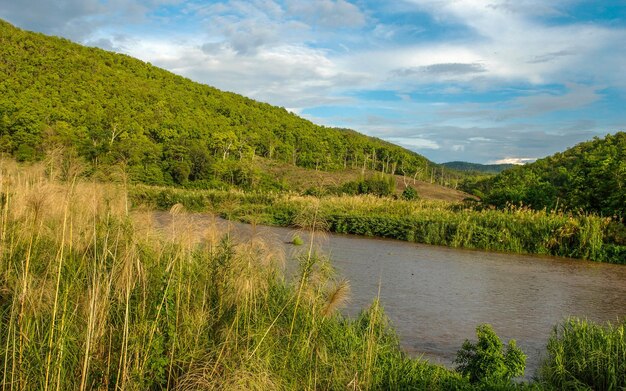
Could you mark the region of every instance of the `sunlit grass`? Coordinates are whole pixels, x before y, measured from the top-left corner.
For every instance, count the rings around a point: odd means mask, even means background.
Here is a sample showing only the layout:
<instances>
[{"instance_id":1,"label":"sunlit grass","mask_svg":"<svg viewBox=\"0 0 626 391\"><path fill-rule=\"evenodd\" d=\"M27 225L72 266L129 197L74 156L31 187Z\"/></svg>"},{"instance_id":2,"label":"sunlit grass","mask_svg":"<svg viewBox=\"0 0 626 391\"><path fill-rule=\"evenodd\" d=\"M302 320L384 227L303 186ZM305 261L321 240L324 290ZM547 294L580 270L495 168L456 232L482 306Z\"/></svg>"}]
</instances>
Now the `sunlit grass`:
<instances>
[{"instance_id":1,"label":"sunlit grass","mask_svg":"<svg viewBox=\"0 0 626 391\"><path fill-rule=\"evenodd\" d=\"M555 328L547 346L548 355L541 369L541 380L547 385L557 389L621 390L626 388L626 321L621 323L600 325L588 321L576 319L570 319Z\"/></svg>"},{"instance_id":2,"label":"sunlit grass","mask_svg":"<svg viewBox=\"0 0 626 391\"><path fill-rule=\"evenodd\" d=\"M399 342L377 300L356 319L346 319L337 311L349 299L350 283L335 276L330 261L316 253L312 242L303 243L299 271L293 283L285 280L282 273L283 254L259 236L240 242L214 224L200 233L183 204L218 207L227 204L235 217L248 205L258 212L254 221L280 216L295 226L312 231L314 238L333 225L333 215L375 213L388 220L460 215L472 228L472 218L491 218L497 221L503 212L511 215L500 222L539 220L566 237L593 230L597 221L558 215L559 220L547 213L512 208L504 212L456 210L454 205L429 201L391 203L375 197L311 199L295 196L260 195L240 193L182 193L169 207L169 223L157 230L150 209L129 207L125 184L101 184L80 180L81 165L70 163L57 170L59 162L46 162L26 169L1 160L0 193L0 383L3 390L170 389L174 390L287 389L489 389L489 385L471 385L468 379L451 370L408 357L399 350ZM571 321L559 327L548 348L549 359L543 369L541 383L504 383L499 389L522 389L542 386L558 388L583 385L608 389L623 387L624 359L624 326L603 327L583 322ZM172 201L171 194L157 193L157 199ZM436 237L441 227L428 231Z\"/></svg>"},{"instance_id":3,"label":"sunlit grass","mask_svg":"<svg viewBox=\"0 0 626 391\"><path fill-rule=\"evenodd\" d=\"M229 191L192 191L136 186L131 191L133 201L137 204L147 204L157 208L166 208L179 201L194 210L212 211L228 218L249 222L288 226L297 226L296 220L301 211L313 204L318 205L318 213L332 232L391 238L427 244L527 254L543 254L617 263L626 263L626 246L610 242L607 232L612 219L592 215L555 212L543 210L538 211L522 206L510 206L504 209L483 208L468 204L429 200L409 201L371 196L336 196L319 198L292 194L252 193Z\"/></svg>"},{"instance_id":4,"label":"sunlit grass","mask_svg":"<svg viewBox=\"0 0 626 391\"><path fill-rule=\"evenodd\" d=\"M389 326L379 302L353 321L343 318L337 310L349 299L349 283L336 277L328 260L316 254L312 245L303 246L301 273L293 285L282 277L283 255L259 237L240 242L215 226L199 233L181 203L171 206L168 226L155 230L149 210L128 210L124 185L104 185L80 180L80 167L70 167L60 176L49 169L55 165L43 164L26 169L2 161L0 245L0 385L3 390L172 389L180 390L247 389L398 389L409 383L418 388L447 389L449 384L466 385L466 381L450 370L408 358L400 351L397 338ZM322 229L322 222L303 213L298 221L309 229Z\"/></svg>"}]
</instances>

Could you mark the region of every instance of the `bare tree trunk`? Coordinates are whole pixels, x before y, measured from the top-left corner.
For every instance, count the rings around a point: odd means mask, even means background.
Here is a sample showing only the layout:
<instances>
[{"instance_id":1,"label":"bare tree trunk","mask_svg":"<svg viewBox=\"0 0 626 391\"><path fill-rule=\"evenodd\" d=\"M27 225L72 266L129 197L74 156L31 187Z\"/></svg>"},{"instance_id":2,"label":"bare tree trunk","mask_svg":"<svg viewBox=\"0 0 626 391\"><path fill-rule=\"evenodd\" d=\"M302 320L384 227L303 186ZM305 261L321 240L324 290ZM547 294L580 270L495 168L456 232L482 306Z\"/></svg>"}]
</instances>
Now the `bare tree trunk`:
<instances>
[{"instance_id":1,"label":"bare tree trunk","mask_svg":"<svg viewBox=\"0 0 626 391\"><path fill-rule=\"evenodd\" d=\"M406 176L406 172L404 168L405 167L401 167L402 175L403 173L402 177L403 183L405 187L408 187L408 181Z\"/></svg>"},{"instance_id":2,"label":"bare tree trunk","mask_svg":"<svg viewBox=\"0 0 626 391\"><path fill-rule=\"evenodd\" d=\"M231 141L225 149L224 148L223 156L223 160L225 160L228 155L230 149L232 145L232 143Z\"/></svg>"},{"instance_id":3,"label":"bare tree trunk","mask_svg":"<svg viewBox=\"0 0 626 391\"><path fill-rule=\"evenodd\" d=\"M413 184L416 184L417 179L416 179L419 173L420 174L422 170L421 168L417 168L415 173L413 177Z\"/></svg>"}]
</instances>

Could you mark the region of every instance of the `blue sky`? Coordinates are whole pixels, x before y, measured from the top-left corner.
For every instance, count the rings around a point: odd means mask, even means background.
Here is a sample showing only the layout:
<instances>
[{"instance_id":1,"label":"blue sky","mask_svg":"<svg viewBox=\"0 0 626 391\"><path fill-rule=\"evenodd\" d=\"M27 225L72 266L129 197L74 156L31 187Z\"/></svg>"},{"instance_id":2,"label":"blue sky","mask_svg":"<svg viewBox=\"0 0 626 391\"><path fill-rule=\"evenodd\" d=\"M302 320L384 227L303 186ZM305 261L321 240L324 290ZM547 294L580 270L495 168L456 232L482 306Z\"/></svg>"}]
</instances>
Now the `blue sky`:
<instances>
[{"instance_id":1,"label":"blue sky","mask_svg":"<svg viewBox=\"0 0 626 391\"><path fill-rule=\"evenodd\" d=\"M66 37L80 43L125 53L203 83L284 107L319 124L349 128L403 145L437 162L460 160L484 163L529 161L557 152L587 139L626 129L626 1L539 0L417 0L375 1L357 0L234 0L210 1L152 0L0 0L0 17L25 29Z\"/></svg>"}]
</instances>

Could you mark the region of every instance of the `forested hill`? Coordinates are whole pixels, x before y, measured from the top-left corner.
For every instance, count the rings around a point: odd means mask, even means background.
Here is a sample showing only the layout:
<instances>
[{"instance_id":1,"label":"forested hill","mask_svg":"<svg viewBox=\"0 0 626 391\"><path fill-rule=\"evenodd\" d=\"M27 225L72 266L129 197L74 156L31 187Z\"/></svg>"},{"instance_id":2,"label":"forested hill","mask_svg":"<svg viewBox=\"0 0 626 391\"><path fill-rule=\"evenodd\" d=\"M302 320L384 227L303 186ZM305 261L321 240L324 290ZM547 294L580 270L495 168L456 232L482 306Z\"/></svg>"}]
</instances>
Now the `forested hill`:
<instances>
[{"instance_id":1,"label":"forested hill","mask_svg":"<svg viewBox=\"0 0 626 391\"><path fill-rule=\"evenodd\" d=\"M513 164L482 164L457 161L450 162L442 163L443 166L454 170L471 172L489 174L496 174L501 172L514 166Z\"/></svg>"},{"instance_id":2,"label":"forested hill","mask_svg":"<svg viewBox=\"0 0 626 391\"><path fill-rule=\"evenodd\" d=\"M51 148L62 145L90 162L92 171L106 172L107 167L123 161L134 180L152 184L223 181L246 187L254 176L250 162L258 156L304 167L332 170L348 167L402 173L428 172L432 164L422 156L392 144L348 130L318 126L281 108L258 102L233 93L224 92L171 73L128 56L82 46L67 40L21 30L0 19L0 152L11 154L20 161L38 160Z\"/></svg>"},{"instance_id":3,"label":"forested hill","mask_svg":"<svg viewBox=\"0 0 626 391\"><path fill-rule=\"evenodd\" d=\"M626 132L618 133L579 144L565 151L523 166L514 167L496 176L467 187L466 189L482 197L484 201L501 207L508 202L514 204L523 203L537 209L558 207L576 211L580 210L597 213L607 216L617 216L623 219L626 218Z\"/></svg>"}]
</instances>

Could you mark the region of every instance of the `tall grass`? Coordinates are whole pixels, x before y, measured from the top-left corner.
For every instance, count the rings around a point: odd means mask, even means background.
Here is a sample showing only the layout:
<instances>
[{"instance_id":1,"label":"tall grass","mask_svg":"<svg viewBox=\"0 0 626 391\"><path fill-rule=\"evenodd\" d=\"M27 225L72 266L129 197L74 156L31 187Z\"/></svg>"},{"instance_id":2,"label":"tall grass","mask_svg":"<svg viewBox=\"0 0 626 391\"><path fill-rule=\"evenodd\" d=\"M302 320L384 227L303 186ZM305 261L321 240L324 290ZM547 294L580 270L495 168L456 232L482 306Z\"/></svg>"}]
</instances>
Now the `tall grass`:
<instances>
[{"instance_id":1,"label":"tall grass","mask_svg":"<svg viewBox=\"0 0 626 391\"><path fill-rule=\"evenodd\" d=\"M348 284L335 276L328 261L317 255L310 244L302 255L302 272L294 285L283 280L280 264L282 256L260 238L241 242L215 229L197 233L181 204L170 208L170 223L166 229L153 228L151 212L128 211L125 187L81 182L78 167L69 167L60 173L50 169L58 164L42 164L26 170L2 161L0 188L2 202L0 232L0 386L4 390L71 390L104 389L136 390L159 389L186 390L241 389L444 389L469 387L468 381L452 371L404 356L380 304L375 303L355 320L344 319L337 311L349 291ZM303 215L300 222L320 227L319 222Z\"/></svg>"},{"instance_id":2,"label":"tall grass","mask_svg":"<svg viewBox=\"0 0 626 391\"><path fill-rule=\"evenodd\" d=\"M151 211L129 211L125 186L105 185L80 181L80 165L48 162L26 169L0 159L0 387L4 390L69 390L114 389L118 390L350 389L455 390L493 389L494 384L472 384L458 373L405 356L378 300L354 320L343 318L337 310L347 299L350 284L336 277L328 260L316 253L312 242L302 248L300 273L293 283L284 280L281 270L282 255L258 236L241 242L214 227L199 233L181 204L171 204L168 226L162 230L154 227ZM572 320L557 329L548 347L549 359L543 367L541 385L558 389L571 388L619 389L624 387L625 358L624 325L604 327ZM289 219L300 226L322 232L328 213L324 200L305 208L306 199L295 198L284 201L288 207L299 206ZM289 210L279 203L268 204L267 195L217 194L219 205L228 200L235 214L242 196L260 212ZM378 209L391 214L397 206L387 206L375 199L334 199L331 205L344 211ZM497 389L530 389L540 384L497 384ZM399 204L409 216L412 204Z\"/></svg>"},{"instance_id":3,"label":"tall grass","mask_svg":"<svg viewBox=\"0 0 626 391\"><path fill-rule=\"evenodd\" d=\"M286 226L297 226L296 219L300 212L312 203L319 203L319 216L329 224L329 230L334 232L392 238L420 243L458 247L519 253L552 255L626 264L626 246L620 243L612 243L608 231L612 223L610 219L591 215L538 211L523 207L511 206L503 210L487 209L476 209L471 206L449 202L425 200L410 201L370 196L343 196L319 198L285 194L229 192L221 191L193 191L137 186L132 189L131 198L135 204L147 204L159 208L167 208L177 202L187 205L194 210L208 210L218 213L227 218Z\"/></svg>"},{"instance_id":4,"label":"tall grass","mask_svg":"<svg viewBox=\"0 0 626 391\"><path fill-rule=\"evenodd\" d=\"M616 324L599 325L585 320L575 319L570 319L555 328L547 346L548 355L540 370L542 383L547 387L560 390L569 389L620 390L626 389L626 321Z\"/></svg>"}]
</instances>

